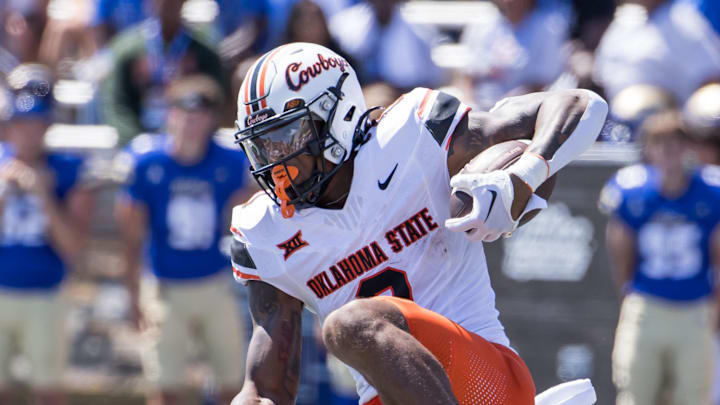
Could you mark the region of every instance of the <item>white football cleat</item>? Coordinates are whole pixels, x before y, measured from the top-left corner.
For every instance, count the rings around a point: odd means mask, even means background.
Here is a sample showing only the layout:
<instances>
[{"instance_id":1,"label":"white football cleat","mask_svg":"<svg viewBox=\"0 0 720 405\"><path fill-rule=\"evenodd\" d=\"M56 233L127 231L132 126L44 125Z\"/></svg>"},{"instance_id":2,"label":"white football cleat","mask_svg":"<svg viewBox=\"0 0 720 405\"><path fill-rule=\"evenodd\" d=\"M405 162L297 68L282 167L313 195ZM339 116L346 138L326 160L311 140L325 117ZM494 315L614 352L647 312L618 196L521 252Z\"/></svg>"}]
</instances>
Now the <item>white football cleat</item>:
<instances>
[{"instance_id":1,"label":"white football cleat","mask_svg":"<svg viewBox=\"0 0 720 405\"><path fill-rule=\"evenodd\" d=\"M535 405L594 405L597 399L595 391L589 379L581 379L567 382L550 388L539 394L535 398Z\"/></svg>"}]
</instances>

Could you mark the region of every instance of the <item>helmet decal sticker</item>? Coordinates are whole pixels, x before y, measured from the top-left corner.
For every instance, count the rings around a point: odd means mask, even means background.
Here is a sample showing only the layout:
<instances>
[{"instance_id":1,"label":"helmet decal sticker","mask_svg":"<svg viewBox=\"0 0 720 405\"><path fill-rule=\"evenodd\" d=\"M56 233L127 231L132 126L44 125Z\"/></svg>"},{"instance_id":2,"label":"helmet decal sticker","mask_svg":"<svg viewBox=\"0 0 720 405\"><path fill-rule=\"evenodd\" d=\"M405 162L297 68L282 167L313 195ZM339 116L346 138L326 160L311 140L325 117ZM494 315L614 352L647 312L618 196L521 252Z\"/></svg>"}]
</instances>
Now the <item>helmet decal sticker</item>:
<instances>
[{"instance_id":1,"label":"helmet decal sticker","mask_svg":"<svg viewBox=\"0 0 720 405\"><path fill-rule=\"evenodd\" d=\"M275 115L275 111L271 108L267 108L247 116L245 120L245 125L250 126L261 122Z\"/></svg>"},{"instance_id":2,"label":"helmet decal sticker","mask_svg":"<svg viewBox=\"0 0 720 405\"><path fill-rule=\"evenodd\" d=\"M326 57L319 53L317 53L318 61L304 69L301 70L302 62L290 63L287 67L285 75L288 87L294 91L298 91L313 78L319 75L324 71L328 71L332 68L339 68L341 72L345 72L349 65L347 61L339 57ZM298 72L294 81L291 72Z\"/></svg>"}]
</instances>

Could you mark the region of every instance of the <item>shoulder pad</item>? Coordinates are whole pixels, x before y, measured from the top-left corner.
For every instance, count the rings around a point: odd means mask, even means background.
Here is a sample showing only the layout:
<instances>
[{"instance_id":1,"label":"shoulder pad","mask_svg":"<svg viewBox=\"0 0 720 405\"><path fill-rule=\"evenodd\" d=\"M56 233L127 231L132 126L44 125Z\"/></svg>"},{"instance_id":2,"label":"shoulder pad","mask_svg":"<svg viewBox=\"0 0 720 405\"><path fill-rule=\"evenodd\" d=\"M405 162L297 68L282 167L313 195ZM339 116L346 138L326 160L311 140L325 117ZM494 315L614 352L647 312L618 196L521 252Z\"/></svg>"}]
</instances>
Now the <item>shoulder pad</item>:
<instances>
[{"instance_id":1,"label":"shoulder pad","mask_svg":"<svg viewBox=\"0 0 720 405\"><path fill-rule=\"evenodd\" d=\"M262 242L257 239L264 233L264 229L273 224L272 211L275 204L264 192L260 191L251 196L248 201L242 204L235 206L232 211L231 230L235 235L245 242L255 243Z\"/></svg>"},{"instance_id":2,"label":"shoulder pad","mask_svg":"<svg viewBox=\"0 0 720 405\"><path fill-rule=\"evenodd\" d=\"M470 109L457 98L445 92L423 88L416 88L398 99L386 110L379 121L378 132L386 135L396 133L399 128L413 121L419 130L426 130L439 146L443 146L454 131L458 123Z\"/></svg>"},{"instance_id":3,"label":"shoulder pad","mask_svg":"<svg viewBox=\"0 0 720 405\"><path fill-rule=\"evenodd\" d=\"M246 243L242 242L237 238L233 238L231 244L231 259L234 266L237 265L250 269L255 269L257 268L248 250Z\"/></svg>"}]
</instances>

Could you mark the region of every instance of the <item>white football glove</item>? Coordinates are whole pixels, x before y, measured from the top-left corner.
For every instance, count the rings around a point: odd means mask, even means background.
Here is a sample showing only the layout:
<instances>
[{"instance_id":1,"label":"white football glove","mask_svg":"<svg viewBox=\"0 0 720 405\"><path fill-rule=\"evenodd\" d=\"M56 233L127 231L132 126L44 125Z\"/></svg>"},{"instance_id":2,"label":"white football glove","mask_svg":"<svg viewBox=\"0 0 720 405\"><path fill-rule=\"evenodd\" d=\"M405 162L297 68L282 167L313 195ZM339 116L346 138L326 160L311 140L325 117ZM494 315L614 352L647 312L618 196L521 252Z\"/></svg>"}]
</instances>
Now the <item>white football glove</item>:
<instances>
[{"instance_id":1,"label":"white football glove","mask_svg":"<svg viewBox=\"0 0 720 405\"><path fill-rule=\"evenodd\" d=\"M524 210L517 220L513 220L511 214L511 208L514 197L514 189L509 173L503 170L498 170L487 173L459 173L451 178L450 184L453 188L452 192L461 191L473 196L473 207L471 212L465 216L446 220L445 225L450 231L463 232L469 240L491 242L496 240L501 236L508 237L517 227L521 218L528 212L535 209L543 209L547 207L547 202L539 196L533 194Z\"/></svg>"}]
</instances>

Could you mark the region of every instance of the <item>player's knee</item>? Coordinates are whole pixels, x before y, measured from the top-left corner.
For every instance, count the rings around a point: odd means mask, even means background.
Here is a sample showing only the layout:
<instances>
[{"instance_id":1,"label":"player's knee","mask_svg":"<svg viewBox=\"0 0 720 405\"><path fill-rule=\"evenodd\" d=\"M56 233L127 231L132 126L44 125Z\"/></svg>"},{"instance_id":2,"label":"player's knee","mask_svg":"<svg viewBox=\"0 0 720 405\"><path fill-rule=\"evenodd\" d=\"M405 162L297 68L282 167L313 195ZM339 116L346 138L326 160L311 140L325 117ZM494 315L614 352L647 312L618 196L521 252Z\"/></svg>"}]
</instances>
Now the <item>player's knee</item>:
<instances>
[{"instance_id":1,"label":"player's knee","mask_svg":"<svg viewBox=\"0 0 720 405\"><path fill-rule=\"evenodd\" d=\"M323 340L330 351L336 355L353 352L366 350L370 348L384 329L389 326L389 322L380 315L368 300L355 300L334 311L325 319L322 329Z\"/></svg>"}]
</instances>

